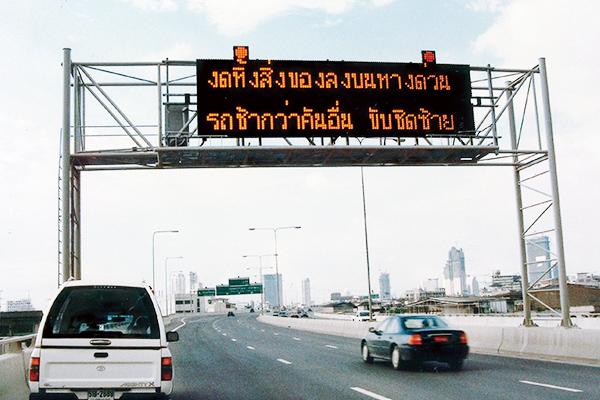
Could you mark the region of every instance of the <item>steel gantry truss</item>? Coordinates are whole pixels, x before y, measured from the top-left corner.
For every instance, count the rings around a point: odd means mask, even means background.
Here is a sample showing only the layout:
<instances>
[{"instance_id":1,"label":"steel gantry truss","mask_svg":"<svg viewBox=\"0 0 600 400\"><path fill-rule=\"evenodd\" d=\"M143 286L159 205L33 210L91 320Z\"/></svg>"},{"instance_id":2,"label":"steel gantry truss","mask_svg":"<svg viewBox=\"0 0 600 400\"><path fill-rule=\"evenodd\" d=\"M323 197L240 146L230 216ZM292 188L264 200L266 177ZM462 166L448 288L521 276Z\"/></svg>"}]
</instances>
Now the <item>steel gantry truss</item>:
<instances>
[{"instance_id":1,"label":"steel gantry truss","mask_svg":"<svg viewBox=\"0 0 600 400\"><path fill-rule=\"evenodd\" d=\"M284 138L235 138L211 135L198 131L197 123L195 61L164 60L159 62L72 62L70 49L63 49L63 112L59 177L59 280L81 279L81 185L81 171L187 168L379 166L482 166L511 168L514 176L523 295L524 317L523 325L532 327L530 304L533 299L554 311L534 296L530 291L543 277L529 283L528 244L541 235L553 235L555 250L550 254L551 265L547 273L557 266L560 295L562 326L571 326L554 144L545 60L541 57L537 66L529 69L494 68L490 66L471 67L472 97L476 121L476 131L450 136L431 135L417 138L392 137L384 138L328 137Z\"/></svg>"}]
</instances>

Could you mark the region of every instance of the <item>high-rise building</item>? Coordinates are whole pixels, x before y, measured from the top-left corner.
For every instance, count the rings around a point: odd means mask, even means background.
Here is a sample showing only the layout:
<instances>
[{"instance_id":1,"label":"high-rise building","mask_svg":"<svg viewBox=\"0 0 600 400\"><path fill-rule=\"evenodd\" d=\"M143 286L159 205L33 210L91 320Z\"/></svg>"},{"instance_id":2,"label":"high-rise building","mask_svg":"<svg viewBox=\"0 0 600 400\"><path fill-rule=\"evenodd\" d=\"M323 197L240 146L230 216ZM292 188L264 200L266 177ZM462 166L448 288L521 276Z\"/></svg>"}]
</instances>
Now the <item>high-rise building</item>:
<instances>
[{"instance_id":1,"label":"high-rise building","mask_svg":"<svg viewBox=\"0 0 600 400\"><path fill-rule=\"evenodd\" d=\"M480 294L479 282L478 281L476 277L473 277L471 284L471 294L474 296L479 296Z\"/></svg>"},{"instance_id":2,"label":"high-rise building","mask_svg":"<svg viewBox=\"0 0 600 400\"><path fill-rule=\"evenodd\" d=\"M303 280L302 281L302 304L305 306L310 306L311 304L311 297L310 280L311 279L307 278Z\"/></svg>"},{"instance_id":3,"label":"high-rise building","mask_svg":"<svg viewBox=\"0 0 600 400\"><path fill-rule=\"evenodd\" d=\"M177 272L174 276L173 283L173 294L182 294L186 293L186 282L184 273L180 271L181 272Z\"/></svg>"},{"instance_id":4,"label":"high-rise building","mask_svg":"<svg viewBox=\"0 0 600 400\"><path fill-rule=\"evenodd\" d=\"M283 294L282 290L283 286L282 276L283 275L279 274L279 296L277 295L278 291L277 284L277 274L268 274L263 276L264 288L263 287L265 302L274 307L279 307L283 300Z\"/></svg>"},{"instance_id":5,"label":"high-rise building","mask_svg":"<svg viewBox=\"0 0 600 400\"><path fill-rule=\"evenodd\" d=\"M558 267L554 266L545 276L544 273L550 269L551 263L550 242L549 237L544 235L534 239L527 240L527 246L526 246L529 282L531 285L539 279L540 281L558 278Z\"/></svg>"},{"instance_id":6,"label":"high-rise building","mask_svg":"<svg viewBox=\"0 0 600 400\"><path fill-rule=\"evenodd\" d=\"M379 278L380 296L380 300L390 300L391 298L391 292L389 274L390 273L384 272L382 273L381 273Z\"/></svg>"},{"instance_id":7,"label":"high-rise building","mask_svg":"<svg viewBox=\"0 0 600 400\"><path fill-rule=\"evenodd\" d=\"M198 286L198 280L197 273L193 271L190 271L189 274L189 280L190 288L190 292L194 292L197 290Z\"/></svg>"},{"instance_id":8,"label":"high-rise building","mask_svg":"<svg viewBox=\"0 0 600 400\"><path fill-rule=\"evenodd\" d=\"M444 285L446 290L446 294L450 296L460 296L468 294L466 280L465 259L463 250L452 247L449 252L444 271Z\"/></svg>"}]
</instances>

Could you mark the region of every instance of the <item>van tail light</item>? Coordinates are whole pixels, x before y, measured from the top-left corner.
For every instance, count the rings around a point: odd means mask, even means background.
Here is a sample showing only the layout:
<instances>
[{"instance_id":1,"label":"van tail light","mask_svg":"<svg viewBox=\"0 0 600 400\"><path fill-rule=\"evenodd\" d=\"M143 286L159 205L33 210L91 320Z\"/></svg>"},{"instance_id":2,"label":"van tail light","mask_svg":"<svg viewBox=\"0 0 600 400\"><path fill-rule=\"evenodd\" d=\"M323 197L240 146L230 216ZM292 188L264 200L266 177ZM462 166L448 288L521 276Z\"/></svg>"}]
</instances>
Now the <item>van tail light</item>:
<instances>
[{"instance_id":1,"label":"van tail light","mask_svg":"<svg viewBox=\"0 0 600 400\"><path fill-rule=\"evenodd\" d=\"M29 380L32 382L37 382L39 381L39 377L40 359L39 357L31 357L29 375Z\"/></svg>"},{"instance_id":2,"label":"van tail light","mask_svg":"<svg viewBox=\"0 0 600 400\"><path fill-rule=\"evenodd\" d=\"M163 357L161 360L161 381L171 381L173 377L172 361L172 357Z\"/></svg>"},{"instance_id":3,"label":"van tail light","mask_svg":"<svg viewBox=\"0 0 600 400\"><path fill-rule=\"evenodd\" d=\"M423 343L422 338L420 334L414 334L409 337L408 342L409 345L422 345Z\"/></svg>"},{"instance_id":4,"label":"van tail light","mask_svg":"<svg viewBox=\"0 0 600 400\"><path fill-rule=\"evenodd\" d=\"M461 333L459 337L459 340L461 344L468 344L468 341L466 333L462 332Z\"/></svg>"}]
</instances>

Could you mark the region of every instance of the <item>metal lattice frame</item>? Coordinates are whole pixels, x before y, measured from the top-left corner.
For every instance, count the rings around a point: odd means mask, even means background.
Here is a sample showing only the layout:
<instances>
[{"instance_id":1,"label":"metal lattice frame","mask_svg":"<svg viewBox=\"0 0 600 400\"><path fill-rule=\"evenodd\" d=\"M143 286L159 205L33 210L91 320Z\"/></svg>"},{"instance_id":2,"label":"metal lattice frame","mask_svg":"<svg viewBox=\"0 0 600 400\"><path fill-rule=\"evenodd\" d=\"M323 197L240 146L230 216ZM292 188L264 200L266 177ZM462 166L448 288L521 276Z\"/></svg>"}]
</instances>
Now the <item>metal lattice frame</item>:
<instances>
[{"instance_id":1,"label":"metal lattice frame","mask_svg":"<svg viewBox=\"0 0 600 400\"><path fill-rule=\"evenodd\" d=\"M514 175L518 222L525 326L531 326L530 299L538 300L529 291L537 282L528 282L527 241L536 236L553 233L556 251L552 258L559 271L562 325L571 327L567 289L558 188L545 60L541 58L538 65L530 69L501 69L488 66L471 68L473 99L477 131L451 136L431 135L419 138L350 138L344 137L268 138L231 138L206 134L198 131L195 97L195 61L127 62L71 62L70 49L64 49L64 78L59 205L59 268L63 280L81 278L80 197L81 171L184 168L347 166L474 166L511 167ZM185 100L188 118L178 131L166 131L165 106ZM139 117L132 114L142 106L142 116L155 115L154 123L133 123ZM167 147L167 138L186 141L186 147ZM146 96L136 95L134 103L124 106L135 90L145 90ZM545 141L541 139L540 113L544 118ZM542 114L538 109L538 96L541 96ZM508 132L508 140L501 136L499 132ZM541 89L539 95L536 89L536 77ZM522 107L522 112L517 116L514 109ZM499 84L499 80L507 80L506 84ZM94 124L94 118L104 118ZM549 219L551 209L554 218Z\"/></svg>"}]
</instances>

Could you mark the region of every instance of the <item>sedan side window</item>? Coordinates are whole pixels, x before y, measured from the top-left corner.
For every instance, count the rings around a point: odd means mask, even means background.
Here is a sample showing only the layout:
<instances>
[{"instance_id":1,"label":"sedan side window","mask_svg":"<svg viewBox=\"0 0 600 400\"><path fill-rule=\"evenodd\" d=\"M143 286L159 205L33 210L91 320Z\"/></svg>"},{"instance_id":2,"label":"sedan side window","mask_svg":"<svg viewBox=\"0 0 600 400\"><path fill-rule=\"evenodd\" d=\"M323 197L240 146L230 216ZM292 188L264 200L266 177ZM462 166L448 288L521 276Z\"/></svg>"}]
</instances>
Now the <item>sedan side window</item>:
<instances>
[{"instance_id":1,"label":"sedan side window","mask_svg":"<svg viewBox=\"0 0 600 400\"><path fill-rule=\"evenodd\" d=\"M400 324L399 318L395 318L390 319L390 320L386 327L384 331L384 333L395 334L399 333L401 329Z\"/></svg>"}]
</instances>

